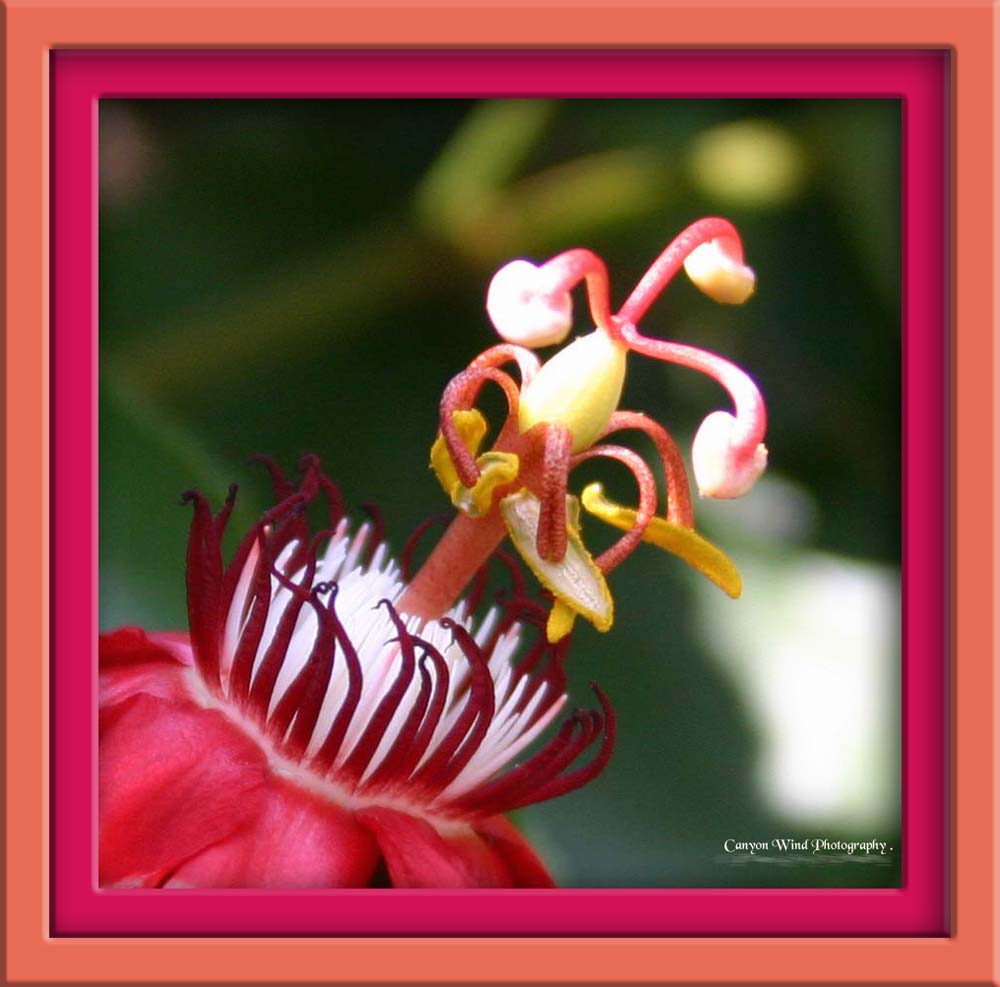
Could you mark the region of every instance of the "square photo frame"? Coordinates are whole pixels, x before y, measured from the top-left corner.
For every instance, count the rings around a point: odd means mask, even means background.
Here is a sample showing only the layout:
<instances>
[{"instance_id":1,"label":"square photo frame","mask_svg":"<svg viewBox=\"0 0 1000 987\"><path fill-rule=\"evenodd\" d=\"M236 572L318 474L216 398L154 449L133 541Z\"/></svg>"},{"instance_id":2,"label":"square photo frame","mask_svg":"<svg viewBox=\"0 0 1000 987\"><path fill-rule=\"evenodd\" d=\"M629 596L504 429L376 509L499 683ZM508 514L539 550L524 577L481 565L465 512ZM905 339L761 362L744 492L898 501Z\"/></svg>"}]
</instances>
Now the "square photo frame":
<instances>
[{"instance_id":1,"label":"square photo frame","mask_svg":"<svg viewBox=\"0 0 1000 987\"><path fill-rule=\"evenodd\" d=\"M989 189L988 147L969 152L949 113L956 103L982 115L982 101L960 102L991 57L975 7L956 18L924 6L905 43L888 36L904 8L884 20L838 9L837 42L814 48L829 23L818 10L798 9L791 18L741 6L724 36L708 18L692 17L681 36L656 12L643 22L642 37L603 36L618 15L612 8L590 10L570 36L556 8L496 36L496 10L441 13L414 6L396 10L391 28L372 12L276 8L220 8L192 16L135 5L105 18L81 4L51 28L40 5L7 7L8 325L35 326L35 332L8 333L8 477L49 476L30 498L15 484L8 491L9 550L18 578L8 582L9 653L48 655L48 663L9 663L8 881L22 905L8 913L8 975L13 979L149 978L190 979L339 979L477 979L653 979L843 979L987 979L989 973L992 873L961 856L990 846L989 758L952 761L989 723L989 667L968 672L979 684L955 675L964 627L980 649L990 642L989 546L959 519L991 516L990 477L962 443L990 442L989 413L976 414L990 393L989 322L962 321L962 306L988 313L989 242L968 195ZM900 889L580 889L533 892L358 891L288 892L98 889L95 876L95 662L96 622L97 110L101 98L534 97L899 98L903 112L903 501L902 880ZM953 570L981 589L957 597ZM948 812L949 785L958 803L954 819ZM970 266L954 267L953 256L970 256ZM979 783L959 786L964 769Z\"/></svg>"}]
</instances>

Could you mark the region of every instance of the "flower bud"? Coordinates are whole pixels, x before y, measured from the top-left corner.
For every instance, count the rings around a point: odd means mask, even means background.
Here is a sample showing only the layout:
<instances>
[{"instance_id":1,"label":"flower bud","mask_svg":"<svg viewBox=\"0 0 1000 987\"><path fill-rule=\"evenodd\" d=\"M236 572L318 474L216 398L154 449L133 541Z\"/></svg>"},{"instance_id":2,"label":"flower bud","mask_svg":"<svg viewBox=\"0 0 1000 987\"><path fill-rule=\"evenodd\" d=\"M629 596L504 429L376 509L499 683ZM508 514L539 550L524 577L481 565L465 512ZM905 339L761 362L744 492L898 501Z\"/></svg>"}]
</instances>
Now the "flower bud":
<instances>
[{"instance_id":1,"label":"flower bud","mask_svg":"<svg viewBox=\"0 0 1000 987\"><path fill-rule=\"evenodd\" d=\"M714 499L730 499L746 494L765 470L767 463L767 448L761 443L752 449L740 447L732 442L738 427L737 418L726 412L718 411L710 414L704 419L695 436L692 449L692 465L701 496Z\"/></svg>"},{"instance_id":2,"label":"flower bud","mask_svg":"<svg viewBox=\"0 0 1000 987\"><path fill-rule=\"evenodd\" d=\"M688 255L684 262L685 271L693 283L704 293L716 301L725 304L742 304L753 294L755 287L755 275L752 269L732 258L722 247L718 239L714 239L700 245Z\"/></svg>"},{"instance_id":3,"label":"flower bud","mask_svg":"<svg viewBox=\"0 0 1000 987\"><path fill-rule=\"evenodd\" d=\"M542 268L525 260L514 260L502 267L494 276L488 289L486 305L487 312L498 334L508 342L532 348L537 348L560 343L565 339L572 325L572 300L569 291L550 292L546 287L546 277Z\"/></svg>"}]
</instances>

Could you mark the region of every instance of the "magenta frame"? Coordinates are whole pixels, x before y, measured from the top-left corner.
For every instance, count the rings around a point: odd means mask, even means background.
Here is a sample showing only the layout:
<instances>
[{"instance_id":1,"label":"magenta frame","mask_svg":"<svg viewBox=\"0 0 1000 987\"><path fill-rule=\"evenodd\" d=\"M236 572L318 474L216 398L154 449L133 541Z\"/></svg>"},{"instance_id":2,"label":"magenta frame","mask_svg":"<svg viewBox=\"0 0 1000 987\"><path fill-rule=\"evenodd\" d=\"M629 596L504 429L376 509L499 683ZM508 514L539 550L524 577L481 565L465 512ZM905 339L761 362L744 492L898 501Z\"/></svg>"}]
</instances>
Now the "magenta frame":
<instances>
[{"instance_id":1,"label":"magenta frame","mask_svg":"<svg viewBox=\"0 0 1000 987\"><path fill-rule=\"evenodd\" d=\"M950 123L951 55L945 50L658 50L628 51L410 51L57 51L52 57L51 248L51 467L51 934L55 936L138 935L748 935L947 935L950 927L948 888L950 806L948 709L950 673L950 401ZM96 877L97 457L97 102L101 97L440 97L553 95L574 97L898 98L903 108L903 464L902 887L898 889L649 889L503 891L309 890L98 890Z\"/></svg>"}]
</instances>

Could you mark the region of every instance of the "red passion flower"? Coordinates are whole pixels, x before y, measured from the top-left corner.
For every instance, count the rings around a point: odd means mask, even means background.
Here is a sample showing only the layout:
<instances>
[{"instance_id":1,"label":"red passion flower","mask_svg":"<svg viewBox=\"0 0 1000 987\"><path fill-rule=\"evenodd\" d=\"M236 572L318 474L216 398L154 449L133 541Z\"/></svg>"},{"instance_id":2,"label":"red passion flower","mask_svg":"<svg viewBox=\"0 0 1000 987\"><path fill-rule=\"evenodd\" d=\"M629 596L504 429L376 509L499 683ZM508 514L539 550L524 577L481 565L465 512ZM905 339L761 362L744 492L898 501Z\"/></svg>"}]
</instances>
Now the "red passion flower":
<instances>
[{"instance_id":1,"label":"red passion flower","mask_svg":"<svg viewBox=\"0 0 1000 987\"><path fill-rule=\"evenodd\" d=\"M515 766L510 763L551 725L566 703L563 644L546 641L544 610L524 596L519 572L506 556L515 584L503 603L476 614L487 576L483 572L468 597L437 622L404 617L397 608L414 544L407 545L403 568L391 559L370 522L352 531L336 489L311 456L295 489L270 462L277 502L246 534L227 567L219 545L233 505L235 489L217 515L196 491L184 495L194 507L187 562L190 635L125 628L101 637L99 689L99 878L104 887L547 887L553 881L535 853L502 812L572 791L598 774L612 753L615 716L599 688L600 711L575 711L538 751ZM328 528L310 533L306 507L324 498ZM571 767L581 754L597 745L596 753L583 767Z\"/></svg>"}]
</instances>

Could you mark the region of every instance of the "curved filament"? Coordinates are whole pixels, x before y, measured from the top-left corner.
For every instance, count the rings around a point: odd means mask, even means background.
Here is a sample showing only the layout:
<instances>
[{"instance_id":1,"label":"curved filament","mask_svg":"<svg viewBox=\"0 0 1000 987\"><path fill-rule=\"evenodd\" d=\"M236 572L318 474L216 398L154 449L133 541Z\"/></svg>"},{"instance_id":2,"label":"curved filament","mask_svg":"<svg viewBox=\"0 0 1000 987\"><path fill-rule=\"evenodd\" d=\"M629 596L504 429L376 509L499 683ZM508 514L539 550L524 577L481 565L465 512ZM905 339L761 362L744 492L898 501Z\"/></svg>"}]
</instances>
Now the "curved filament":
<instances>
[{"instance_id":1,"label":"curved filament","mask_svg":"<svg viewBox=\"0 0 1000 987\"><path fill-rule=\"evenodd\" d=\"M510 376L494 367L487 366L467 369L454 377L447 385L440 404L440 429L460 480L466 488L474 487L480 476L480 470L473 455L464 444L453 417L455 411L468 410L474 403L483 385L489 380L499 385L506 396L509 415L516 419L519 401L519 388Z\"/></svg>"},{"instance_id":2,"label":"curved filament","mask_svg":"<svg viewBox=\"0 0 1000 987\"><path fill-rule=\"evenodd\" d=\"M745 371L721 356L693 346L643 336L631 322L619 326L620 338L634 351L659 360L673 363L697 370L713 378L727 390L735 406L737 430L730 440L734 446L751 454L763 440L766 429L766 407L757 385Z\"/></svg>"},{"instance_id":3,"label":"curved filament","mask_svg":"<svg viewBox=\"0 0 1000 987\"><path fill-rule=\"evenodd\" d=\"M587 460L600 457L613 459L623 464L632 472L639 490L639 503L634 526L621 537L616 543L595 559L596 566L606 575L620 564L639 544L656 510L656 483L649 468L639 455L632 450L621 446L605 444L590 449L575 456L572 461L572 468Z\"/></svg>"},{"instance_id":4,"label":"curved filament","mask_svg":"<svg viewBox=\"0 0 1000 987\"><path fill-rule=\"evenodd\" d=\"M617 411L612 416L601 438L620 430L633 429L641 431L653 441L662 462L667 492L666 518L673 523L691 528L695 525L686 468L676 443L670 434L656 421L642 413L627 411Z\"/></svg>"},{"instance_id":5,"label":"curved filament","mask_svg":"<svg viewBox=\"0 0 1000 987\"><path fill-rule=\"evenodd\" d=\"M675 237L659 255L636 286L618 313L618 317L628 323L637 324L655 300L684 264L685 259L698 247L713 240L723 241L728 255L741 264L743 259L743 246L738 231L728 220L715 217L708 217L691 224Z\"/></svg>"},{"instance_id":6,"label":"curved filament","mask_svg":"<svg viewBox=\"0 0 1000 987\"><path fill-rule=\"evenodd\" d=\"M608 271L604 261L590 250L583 248L575 248L558 255L545 263L541 269L547 273L551 272L555 275L556 283L550 288L553 292L569 290L581 281L585 281L590 311L595 325L610 333L614 329L610 308L610 296Z\"/></svg>"},{"instance_id":7,"label":"curved filament","mask_svg":"<svg viewBox=\"0 0 1000 987\"><path fill-rule=\"evenodd\" d=\"M521 387L527 384L540 368L541 364L538 358L531 350L515 344L505 343L496 345L487 349L481 353L469 364L468 369L475 370L487 367L498 368L508 363L515 362L518 367L521 378Z\"/></svg>"}]
</instances>

